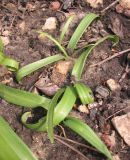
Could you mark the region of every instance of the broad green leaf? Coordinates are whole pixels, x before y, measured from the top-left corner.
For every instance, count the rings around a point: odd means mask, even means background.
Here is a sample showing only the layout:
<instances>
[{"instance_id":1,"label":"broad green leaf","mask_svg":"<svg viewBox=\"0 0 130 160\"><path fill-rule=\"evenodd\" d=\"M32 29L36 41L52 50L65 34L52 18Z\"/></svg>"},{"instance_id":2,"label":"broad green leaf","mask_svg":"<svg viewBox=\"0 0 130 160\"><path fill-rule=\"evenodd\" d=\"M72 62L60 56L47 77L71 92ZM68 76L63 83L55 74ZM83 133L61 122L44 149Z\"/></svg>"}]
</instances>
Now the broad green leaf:
<instances>
[{"instance_id":1,"label":"broad green leaf","mask_svg":"<svg viewBox=\"0 0 130 160\"><path fill-rule=\"evenodd\" d=\"M27 146L16 134L10 127L6 121L0 116L0 160L37 160L37 159L33 154L31 151Z\"/></svg>"},{"instance_id":2,"label":"broad green leaf","mask_svg":"<svg viewBox=\"0 0 130 160\"><path fill-rule=\"evenodd\" d=\"M83 70L85 63L86 60L88 56L95 47L103 42L108 39L110 39L113 43L114 41L114 45L116 45L118 43L119 39L117 36L113 35L109 35L105 37L98 40L95 44L89 45L86 51L84 51L76 61L73 68L72 73L73 76L78 80L80 80Z\"/></svg>"},{"instance_id":3,"label":"broad green leaf","mask_svg":"<svg viewBox=\"0 0 130 160\"><path fill-rule=\"evenodd\" d=\"M86 15L82 20L76 29L71 38L67 47L69 49L71 49L72 53L75 48L78 42L82 36L85 31L88 27L93 21L94 20L98 17L99 17L99 16L93 13L90 13Z\"/></svg>"},{"instance_id":4,"label":"broad green leaf","mask_svg":"<svg viewBox=\"0 0 130 160\"><path fill-rule=\"evenodd\" d=\"M80 120L72 117L67 117L63 123L68 127L78 134L91 144L93 146L97 149L103 154L111 160L113 159L110 152L109 151L105 145L100 139L89 126Z\"/></svg>"},{"instance_id":5,"label":"broad green leaf","mask_svg":"<svg viewBox=\"0 0 130 160\"><path fill-rule=\"evenodd\" d=\"M43 67L47 65L55 62L65 58L64 56L58 54L58 55L51 56L41 60L34 62L23 67L18 70L16 76L17 81L19 81L24 77Z\"/></svg>"},{"instance_id":6,"label":"broad green leaf","mask_svg":"<svg viewBox=\"0 0 130 160\"><path fill-rule=\"evenodd\" d=\"M66 33L68 29L70 24L72 21L74 17L74 15L70 16L64 26L60 35L59 43L60 42L61 44L63 40Z\"/></svg>"},{"instance_id":7,"label":"broad green leaf","mask_svg":"<svg viewBox=\"0 0 130 160\"><path fill-rule=\"evenodd\" d=\"M24 90L16 89L13 88L5 85L4 84L0 84L0 97L7 101L7 102L17 105L30 108L34 108L38 106L42 106L43 108L48 109L48 105L50 101L51 100L45 97L41 96L40 96L36 94L25 91Z\"/></svg>"},{"instance_id":8,"label":"broad green leaf","mask_svg":"<svg viewBox=\"0 0 130 160\"><path fill-rule=\"evenodd\" d=\"M85 104L89 104L94 102L94 97L91 89L82 83L77 83L74 85L79 96L82 103Z\"/></svg>"},{"instance_id":9,"label":"broad green leaf","mask_svg":"<svg viewBox=\"0 0 130 160\"><path fill-rule=\"evenodd\" d=\"M68 57L68 55L66 51L62 45L61 47L61 45L57 40L47 33L39 31L37 32L40 33L40 36L47 37L48 38L56 44L60 50L64 55L64 56Z\"/></svg>"},{"instance_id":10,"label":"broad green leaf","mask_svg":"<svg viewBox=\"0 0 130 160\"><path fill-rule=\"evenodd\" d=\"M53 122L53 126L55 126L59 124L61 122L67 117L69 113L72 109L75 103L77 96L72 87L67 87L61 99L57 105L56 106L54 110ZM41 119L36 123L32 124L28 124L27 121L28 117L32 117L31 112L26 112L28 113L23 114L22 119L21 119L23 124L28 128L38 131L46 131L47 129L46 117L44 117Z\"/></svg>"},{"instance_id":11,"label":"broad green leaf","mask_svg":"<svg viewBox=\"0 0 130 160\"><path fill-rule=\"evenodd\" d=\"M54 109L57 104L57 102L60 96L61 96L65 89L60 89L55 95L51 101L49 105L49 108L47 114L47 119L46 124L47 122L47 128L48 136L52 144L53 142L54 144L54 140L53 125L53 121Z\"/></svg>"}]
</instances>

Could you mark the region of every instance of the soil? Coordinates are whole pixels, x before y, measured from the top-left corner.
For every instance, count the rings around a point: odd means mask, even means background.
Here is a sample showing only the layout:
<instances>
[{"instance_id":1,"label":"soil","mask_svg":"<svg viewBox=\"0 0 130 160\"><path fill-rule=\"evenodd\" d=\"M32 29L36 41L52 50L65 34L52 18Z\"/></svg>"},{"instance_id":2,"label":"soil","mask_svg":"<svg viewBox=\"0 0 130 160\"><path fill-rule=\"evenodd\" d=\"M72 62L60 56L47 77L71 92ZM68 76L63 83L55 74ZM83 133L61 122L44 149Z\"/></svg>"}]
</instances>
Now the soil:
<instances>
[{"instance_id":1,"label":"soil","mask_svg":"<svg viewBox=\"0 0 130 160\"><path fill-rule=\"evenodd\" d=\"M55 46L51 44L46 44L39 41L38 36L34 31L41 29L44 24L46 19L50 17L56 17L58 21L57 29L51 33L58 39L60 28L65 20L65 13L74 12L77 16L79 18L86 13L91 12L98 13L109 4L113 2L113 0L104 1L103 7L96 9L91 9L84 0L71 1L71 5L64 9L61 7L60 11L53 11L48 7L52 1L39 0L31 0L27 2L31 5L30 9L25 10L26 3L19 3L14 0L3 0L0 4L0 32L1 36L9 37L9 44L5 46L5 53L20 62L20 67L46 57L56 54ZM107 41L95 49L88 59L84 71L81 81L92 88L96 97L95 88L101 85L106 86L106 81L111 78L118 82L125 70L127 58L127 54L113 59L105 63L101 66L91 67L91 65L97 63L111 55L116 51L126 50L130 45L130 19L122 14L117 13L114 6L103 14L99 20L93 23L89 30L84 35L82 39L86 42L92 42L106 34L116 33L120 38L120 43L112 49L111 47L111 43ZM103 134L107 131L105 125L110 127L108 132L109 136L114 130L115 134L116 144L112 150L113 155L118 154L121 160L130 160L130 148L128 147L112 125L111 120L112 116L108 121L105 120L116 112L130 105L127 101L130 97L129 91L130 85L130 76L128 73L120 84L121 89L115 92L111 92L107 98L96 98L95 101L101 101L101 105L90 110L90 114L81 113L78 111L73 111L75 115L82 119L94 129L98 133ZM20 107L8 103L1 99L0 102L0 115L4 117L16 132L30 148L37 157L41 160L83 160L83 158L62 144L56 141L51 145L46 133L40 133L34 132L24 127L20 122L20 118L24 110ZM47 73L52 65L42 69L24 78L19 85L16 81L14 75L7 76L6 78L12 78L8 85L18 88L29 90L38 79L39 75L42 73ZM77 145L73 145L90 159L88 160L104 160L107 159L100 154L90 150L85 149ZM82 143L86 143L84 140L68 129L65 128L66 133L69 138ZM26 24L23 30L18 27L23 21ZM125 110L116 115L121 115L126 113L129 111ZM61 133L60 129L56 129L55 133ZM116 19L120 20L118 24L114 24ZM65 4L65 0L59 2ZM70 33L73 32L73 26ZM34 10L32 6L35 6Z\"/></svg>"}]
</instances>

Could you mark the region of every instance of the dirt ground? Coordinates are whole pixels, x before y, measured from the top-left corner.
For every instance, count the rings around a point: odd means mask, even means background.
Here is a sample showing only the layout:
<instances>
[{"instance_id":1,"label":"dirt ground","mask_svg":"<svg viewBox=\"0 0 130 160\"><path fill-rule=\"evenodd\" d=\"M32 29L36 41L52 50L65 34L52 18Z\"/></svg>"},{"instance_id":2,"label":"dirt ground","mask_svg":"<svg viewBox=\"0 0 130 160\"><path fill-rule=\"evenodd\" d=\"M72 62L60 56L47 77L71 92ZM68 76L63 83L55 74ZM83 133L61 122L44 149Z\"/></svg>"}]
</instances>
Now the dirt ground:
<instances>
[{"instance_id":1,"label":"dirt ground","mask_svg":"<svg viewBox=\"0 0 130 160\"><path fill-rule=\"evenodd\" d=\"M119 155L120 160L130 160L130 149L119 135L113 126L111 120L113 117L107 120L106 119L118 111L130 105L128 101L130 97L130 73L127 74L120 84L121 89L115 92L110 92L110 96L99 98L96 94L96 88L101 85L106 87L106 81L111 78L118 82L125 70L127 59L127 54L113 59L100 66L90 67L93 64L97 63L111 55L116 51L121 51L130 47L130 18L116 12L114 5L113 7L105 12L100 19L94 22L87 32L83 36L82 40L86 42L92 42L101 37L107 34L117 34L120 38L120 42L112 51L111 44L108 40L94 50L87 60L82 80L85 84L91 87L94 93L96 102L100 101L101 105L91 109L89 114L78 112L80 111L72 111L88 124L98 133L103 135L106 131L107 125L109 129L108 128L107 135L114 133L115 144L112 150L113 155ZM2 0L0 3L0 32L1 36L9 38L9 43L5 47L5 53L20 62L20 67L46 57L56 54L55 46L50 45L40 42L37 35L34 30L38 30L42 28L47 18L52 17L57 17L57 29L50 33L57 38L61 27L66 18L65 17L65 13L74 12L79 20L74 25L75 27L82 16L89 12L99 13L104 8L114 1L112 0L104 0L103 6L97 9L92 8L83 0L66 0L72 2L68 7L64 0L58 1L63 5L59 11L53 11L49 6L52 1L39 0L27 0L31 7L25 10L27 3L19 3L14 0ZM46 133L37 133L25 128L20 122L20 118L24 110L21 108L8 103L1 99L0 100L0 115L5 118L15 131L31 149L36 156L41 160L83 160L83 158L62 144L56 141L51 145ZM39 75L43 72L46 73L51 66L41 69L33 74L24 78L20 84L17 83L13 75L7 78L12 78L8 85L18 88L29 90L37 80ZM73 145L91 160L104 160L107 159L100 154L77 145ZM84 140L65 127L67 137L82 143L86 143ZM129 110L124 110L116 115L121 115L127 113ZM25 24L24 29L20 29L20 24L24 22ZM56 133L60 133L60 129L56 129ZM71 28L70 35L73 31L73 28Z\"/></svg>"}]
</instances>

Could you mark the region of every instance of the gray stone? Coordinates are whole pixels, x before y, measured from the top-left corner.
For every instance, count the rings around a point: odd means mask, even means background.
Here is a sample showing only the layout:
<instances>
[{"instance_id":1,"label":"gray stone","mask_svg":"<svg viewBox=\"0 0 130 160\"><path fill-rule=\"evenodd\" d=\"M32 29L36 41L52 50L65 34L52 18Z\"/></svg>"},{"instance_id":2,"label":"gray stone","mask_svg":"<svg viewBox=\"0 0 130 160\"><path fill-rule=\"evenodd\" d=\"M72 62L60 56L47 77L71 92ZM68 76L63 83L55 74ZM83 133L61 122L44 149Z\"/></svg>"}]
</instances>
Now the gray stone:
<instances>
[{"instance_id":1,"label":"gray stone","mask_svg":"<svg viewBox=\"0 0 130 160\"><path fill-rule=\"evenodd\" d=\"M128 114L120 116L114 117L112 120L112 122L114 126L120 135L129 146L130 146L130 111Z\"/></svg>"}]
</instances>

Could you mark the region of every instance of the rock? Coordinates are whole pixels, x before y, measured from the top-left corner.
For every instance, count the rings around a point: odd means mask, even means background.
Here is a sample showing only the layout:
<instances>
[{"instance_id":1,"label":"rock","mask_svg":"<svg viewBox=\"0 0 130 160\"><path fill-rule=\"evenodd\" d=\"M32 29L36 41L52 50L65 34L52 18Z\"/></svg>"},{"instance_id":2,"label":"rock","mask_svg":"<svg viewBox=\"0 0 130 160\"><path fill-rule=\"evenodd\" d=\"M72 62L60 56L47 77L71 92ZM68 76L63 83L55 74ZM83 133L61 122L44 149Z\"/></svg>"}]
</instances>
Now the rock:
<instances>
[{"instance_id":1,"label":"rock","mask_svg":"<svg viewBox=\"0 0 130 160\"><path fill-rule=\"evenodd\" d=\"M61 5L59 1L53 1L52 3L51 1L50 8L51 9L55 11L59 10L59 9Z\"/></svg>"},{"instance_id":2,"label":"rock","mask_svg":"<svg viewBox=\"0 0 130 160\"><path fill-rule=\"evenodd\" d=\"M97 107L99 104L96 102L88 104L88 109L90 110Z\"/></svg>"},{"instance_id":3,"label":"rock","mask_svg":"<svg viewBox=\"0 0 130 160\"><path fill-rule=\"evenodd\" d=\"M125 9L130 9L130 0L120 0L119 4Z\"/></svg>"},{"instance_id":4,"label":"rock","mask_svg":"<svg viewBox=\"0 0 130 160\"><path fill-rule=\"evenodd\" d=\"M23 35L26 31L26 26L25 21L22 21L19 25L19 27L21 31L21 32Z\"/></svg>"},{"instance_id":5,"label":"rock","mask_svg":"<svg viewBox=\"0 0 130 160\"><path fill-rule=\"evenodd\" d=\"M55 84L61 87L61 86L65 85L64 84L67 80L68 73L71 68L72 68L73 62L71 61L60 61L54 66L51 77L51 81Z\"/></svg>"},{"instance_id":6,"label":"rock","mask_svg":"<svg viewBox=\"0 0 130 160\"><path fill-rule=\"evenodd\" d=\"M43 27L42 26L42 30L55 30L57 25L57 19L54 17L48 17L50 18L46 19L46 21Z\"/></svg>"},{"instance_id":7,"label":"rock","mask_svg":"<svg viewBox=\"0 0 130 160\"><path fill-rule=\"evenodd\" d=\"M65 9L65 10L71 7L73 2L75 1L73 0L66 0L64 1L63 2L63 9Z\"/></svg>"},{"instance_id":8,"label":"rock","mask_svg":"<svg viewBox=\"0 0 130 160\"><path fill-rule=\"evenodd\" d=\"M101 97L106 98L110 95L110 91L108 90L109 89L103 86L97 86L95 90L95 92L99 94ZM97 96L98 96L98 95L97 94Z\"/></svg>"},{"instance_id":9,"label":"rock","mask_svg":"<svg viewBox=\"0 0 130 160\"><path fill-rule=\"evenodd\" d=\"M121 160L119 157L119 155L114 155L113 158L113 160Z\"/></svg>"},{"instance_id":10,"label":"rock","mask_svg":"<svg viewBox=\"0 0 130 160\"><path fill-rule=\"evenodd\" d=\"M120 116L114 117L112 120L112 122L114 126L120 135L129 146L130 146L130 111L128 114Z\"/></svg>"},{"instance_id":11,"label":"rock","mask_svg":"<svg viewBox=\"0 0 130 160\"><path fill-rule=\"evenodd\" d=\"M9 37L7 37L1 36L1 38L5 47L7 45L10 43Z\"/></svg>"},{"instance_id":12,"label":"rock","mask_svg":"<svg viewBox=\"0 0 130 160\"><path fill-rule=\"evenodd\" d=\"M11 34L9 30L4 30L6 31L3 31L2 35L6 37L10 35Z\"/></svg>"},{"instance_id":13,"label":"rock","mask_svg":"<svg viewBox=\"0 0 130 160\"><path fill-rule=\"evenodd\" d=\"M111 25L110 23L109 27L112 31L114 33L121 38L124 38L124 29L123 24L120 18L116 15L112 15L110 19L111 19Z\"/></svg>"},{"instance_id":14,"label":"rock","mask_svg":"<svg viewBox=\"0 0 130 160\"><path fill-rule=\"evenodd\" d=\"M111 91L116 91L121 89L120 85L116 82L115 81L114 79L108 79L110 80L106 80L108 81L106 82Z\"/></svg>"},{"instance_id":15,"label":"rock","mask_svg":"<svg viewBox=\"0 0 130 160\"><path fill-rule=\"evenodd\" d=\"M79 111L83 113L89 114L89 110L86 105L79 105L78 108Z\"/></svg>"},{"instance_id":16,"label":"rock","mask_svg":"<svg viewBox=\"0 0 130 160\"><path fill-rule=\"evenodd\" d=\"M52 96L60 89L56 84L50 83L46 83L44 78L40 78L35 84L35 87L39 89L40 91L46 95L51 96Z\"/></svg>"},{"instance_id":17,"label":"rock","mask_svg":"<svg viewBox=\"0 0 130 160\"><path fill-rule=\"evenodd\" d=\"M103 5L103 0L85 0L85 2L90 4L90 6L94 8L98 8L98 7Z\"/></svg>"}]
</instances>

